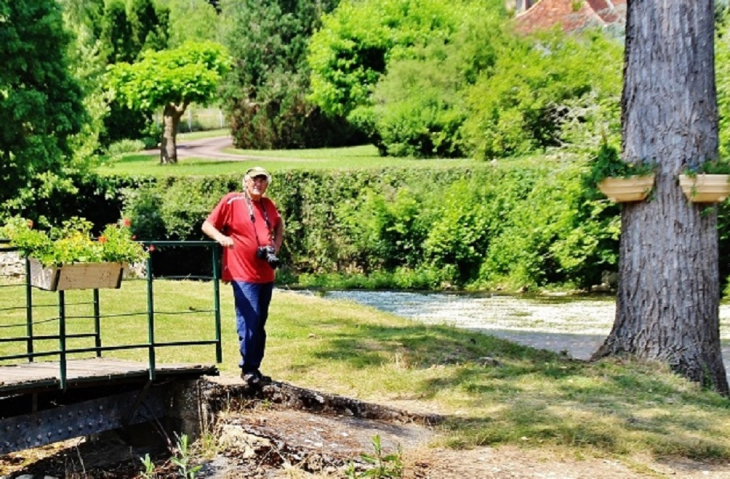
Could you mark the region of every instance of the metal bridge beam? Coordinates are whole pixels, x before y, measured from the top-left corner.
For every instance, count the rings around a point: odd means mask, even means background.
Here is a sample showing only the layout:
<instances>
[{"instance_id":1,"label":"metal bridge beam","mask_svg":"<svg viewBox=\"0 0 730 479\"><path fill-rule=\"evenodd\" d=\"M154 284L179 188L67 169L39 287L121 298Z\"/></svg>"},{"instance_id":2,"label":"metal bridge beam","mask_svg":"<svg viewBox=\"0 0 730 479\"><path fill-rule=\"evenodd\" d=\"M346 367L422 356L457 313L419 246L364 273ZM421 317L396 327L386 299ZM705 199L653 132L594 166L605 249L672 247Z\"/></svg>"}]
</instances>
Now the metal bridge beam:
<instances>
[{"instance_id":1,"label":"metal bridge beam","mask_svg":"<svg viewBox=\"0 0 730 479\"><path fill-rule=\"evenodd\" d=\"M129 425L143 423L154 419L161 420L166 414L166 403L168 399L168 389L160 387L152 387L68 405L23 415L0 419L0 454L32 448L77 437L89 435Z\"/></svg>"}]
</instances>

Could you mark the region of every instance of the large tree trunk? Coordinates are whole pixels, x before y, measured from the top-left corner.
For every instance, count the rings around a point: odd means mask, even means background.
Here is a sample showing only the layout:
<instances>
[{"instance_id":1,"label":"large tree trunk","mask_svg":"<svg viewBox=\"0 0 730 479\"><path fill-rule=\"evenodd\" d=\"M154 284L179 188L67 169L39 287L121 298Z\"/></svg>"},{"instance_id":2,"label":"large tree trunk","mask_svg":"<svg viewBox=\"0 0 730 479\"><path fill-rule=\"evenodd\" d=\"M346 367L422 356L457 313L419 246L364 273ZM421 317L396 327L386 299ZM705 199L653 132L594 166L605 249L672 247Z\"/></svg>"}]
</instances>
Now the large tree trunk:
<instances>
[{"instance_id":1,"label":"large tree trunk","mask_svg":"<svg viewBox=\"0 0 730 479\"><path fill-rule=\"evenodd\" d=\"M620 247L620 275L615 323L609 336L593 358L611 355L630 354L641 358L666 362L676 371L690 379L711 386L720 393L728 395L728 385L722 360L719 336L719 282L717 210L713 205L688 203L678 186L677 175L687 166L695 166L718 156L718 126L714 66L713 0L674 1L664 0L629 0L627 13L624 87L622 99L623 157L628 162L657 161L658 169L653 198L645 202L623 204Z\"/></svg>"},{"instance_id":2,"label":"large tree trunk","mask_svg":"<svg viewBox=\"0 0 730 479\"><path fill-rule=\"evenodd\" d=\"M160 163L163 164L177 163L176 137L180 121L185 111L187 104L181 106L177 106L172 103L168 103L164 108L163 117L163 131L160 152Z\"/></svg>"}]
</instances>

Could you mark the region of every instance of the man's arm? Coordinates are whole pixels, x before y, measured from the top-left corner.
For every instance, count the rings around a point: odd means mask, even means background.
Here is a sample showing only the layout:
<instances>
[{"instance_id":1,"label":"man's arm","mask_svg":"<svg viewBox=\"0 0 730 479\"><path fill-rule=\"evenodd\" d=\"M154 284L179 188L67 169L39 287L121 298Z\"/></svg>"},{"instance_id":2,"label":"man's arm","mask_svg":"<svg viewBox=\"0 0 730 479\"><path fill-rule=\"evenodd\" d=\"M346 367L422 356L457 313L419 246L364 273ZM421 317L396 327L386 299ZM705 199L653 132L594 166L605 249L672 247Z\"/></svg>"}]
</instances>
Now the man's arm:
<instances>
[{"instance_id":1,"label":"man's arm","mask_svg":"<svg viewBox=\"0 0 730 479\"><path fill-rule=\"evenodd\" d=\"M273 238L272 238L276 253L278 254L283 242L284 229L284 219L280 217L280 221L276 225L273 232Z\"/></svg>"},{"instance_id":2,"label":"man's arm","mask_svg":"<svg viewBox=\"0 0 730 479\"><path fill-rule=\"evenodd\" d=\"M206 220L201 228L204 233L213 240L219 243L223 247L233 247L233 241L230 237L225 235L218 230L214 225Z\"/></svg>"}]
</instances>

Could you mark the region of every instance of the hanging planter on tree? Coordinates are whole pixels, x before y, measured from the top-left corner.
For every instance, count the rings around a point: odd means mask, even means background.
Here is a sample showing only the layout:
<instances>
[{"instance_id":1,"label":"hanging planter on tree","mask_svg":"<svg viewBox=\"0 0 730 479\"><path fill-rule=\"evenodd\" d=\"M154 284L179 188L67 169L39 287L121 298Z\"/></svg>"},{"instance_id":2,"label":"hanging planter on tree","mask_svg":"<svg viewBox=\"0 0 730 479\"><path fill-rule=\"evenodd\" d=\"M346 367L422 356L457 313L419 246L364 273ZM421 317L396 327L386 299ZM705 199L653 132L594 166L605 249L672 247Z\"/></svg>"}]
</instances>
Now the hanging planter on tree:
<instances>
[{"instance_id":1,"label":"hanging planter on tree","mask_svg":"<svg viewBox=\"0 0 730 479\"><path fill-rule=\"evenodd\" d=\"M614 177L610 177L603 180L598 184L599 190L611 200L615 202L629 202L642 201L647 198L653 187L655 174L641 176L634 176L626 178Z\"/></svg>"},{"instance_id":2,"label":"hanging planter on tree","mask_svg":"<svg viewBox=\"0 0 730 479\"><path fill-rule=\"evenodd\" d=\"M726 174L702 174L693 175L679 175L679 184L688 200L695 203L713 203L722 202L730 196L730 175Z\"/></svg>"},{"instance_id":3,"label":"hanging planter on tree","mask_svg":"<svg viewBox=\"0 0 730 479\"><path fill-rule=\"evenodd\" d=\"M654 164L650 162L627 162L621 159L616 148L604 143L589 164L588 183L596 186L606 197L615 202L633 202L645 200L651 191L655 180Z\"/></svg>"}]
</instances>

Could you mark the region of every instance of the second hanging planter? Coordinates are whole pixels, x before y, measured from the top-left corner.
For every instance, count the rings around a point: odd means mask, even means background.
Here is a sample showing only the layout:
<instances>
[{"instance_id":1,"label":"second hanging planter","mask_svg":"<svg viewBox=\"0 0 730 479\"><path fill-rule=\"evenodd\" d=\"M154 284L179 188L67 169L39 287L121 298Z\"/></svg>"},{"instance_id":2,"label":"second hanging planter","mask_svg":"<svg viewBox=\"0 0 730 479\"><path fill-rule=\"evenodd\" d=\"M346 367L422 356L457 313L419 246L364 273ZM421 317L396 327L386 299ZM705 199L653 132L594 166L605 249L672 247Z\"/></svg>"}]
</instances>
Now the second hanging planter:
<instances>
[{"instance_id":1,"label":"second hanging planter","mask_svg":"<svg viewBox=\"0 0 730 479\"><path fill-rule=\"evenodd\" d=\"M730 197L730 175L724 174L702 174L693 175L679 175L679 184L688 200L695 203L714 203L721 202Z\"/></svg>"}]
</instances>

